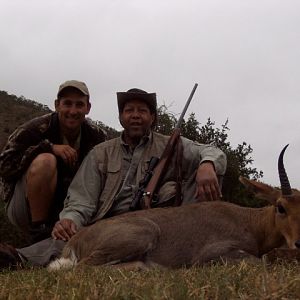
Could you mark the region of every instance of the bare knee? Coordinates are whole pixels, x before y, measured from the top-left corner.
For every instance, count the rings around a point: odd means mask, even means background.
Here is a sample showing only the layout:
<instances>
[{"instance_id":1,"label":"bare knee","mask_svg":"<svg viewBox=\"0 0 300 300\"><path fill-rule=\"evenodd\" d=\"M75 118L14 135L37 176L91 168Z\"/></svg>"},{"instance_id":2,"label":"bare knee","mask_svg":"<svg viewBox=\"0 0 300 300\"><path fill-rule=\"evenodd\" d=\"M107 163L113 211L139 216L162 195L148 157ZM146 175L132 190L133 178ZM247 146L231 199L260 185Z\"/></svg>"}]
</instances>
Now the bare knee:
<instances>
[{"instance_id":1,"label":"bare knee","mask_svg":"<svg viewBox=\"0 0 300 300\"><path fill-rule=\"evenodd\" d=\"M37 156L32 162L27 172L27 178L34 177L39 176L37 177L41 177L52 178L57 172L57 162L56 158L53 154L49 153L42 153Z\"/></svg>"}]
</instances>

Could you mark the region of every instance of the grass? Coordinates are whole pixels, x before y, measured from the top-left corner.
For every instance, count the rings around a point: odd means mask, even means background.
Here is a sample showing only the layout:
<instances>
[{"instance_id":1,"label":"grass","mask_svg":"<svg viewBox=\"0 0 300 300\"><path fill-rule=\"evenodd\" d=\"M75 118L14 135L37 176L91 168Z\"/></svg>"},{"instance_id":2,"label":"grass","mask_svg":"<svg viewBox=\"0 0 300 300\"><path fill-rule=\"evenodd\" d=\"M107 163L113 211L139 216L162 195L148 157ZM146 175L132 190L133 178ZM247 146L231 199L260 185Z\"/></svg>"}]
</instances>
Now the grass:
<instances>
[{"instance_id":1,"label":"grass","mask_svg":"<svg viewBox=\"0 0 300 300\"><path fill-rule=\"evenodd\" d=\"M17 271L11 271L7 270L0 273L0 299L300 299L300 283L299 264L295 262L288 264L279 262L268 267L264 262L257 264L242 262L234 265L218 264L198 268L171 270L152 270L140 272L136 271L125 271L100 267L87 267L69 271L50 273L45 269L32 269Z\"/></svg>"}]
</instances>

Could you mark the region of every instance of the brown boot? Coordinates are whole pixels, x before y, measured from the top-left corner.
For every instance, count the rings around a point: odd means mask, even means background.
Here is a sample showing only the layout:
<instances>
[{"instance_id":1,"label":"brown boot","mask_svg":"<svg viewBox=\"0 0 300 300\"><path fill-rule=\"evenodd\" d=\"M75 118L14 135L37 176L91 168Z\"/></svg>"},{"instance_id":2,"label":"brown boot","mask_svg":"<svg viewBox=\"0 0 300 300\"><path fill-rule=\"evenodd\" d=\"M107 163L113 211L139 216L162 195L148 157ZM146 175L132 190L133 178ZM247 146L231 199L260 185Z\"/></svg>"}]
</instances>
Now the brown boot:
<instances>
[{"instance_id":1,"label":"brown boot","mask_svg":"<svg viewBox=\"0 0 300 300\"><path fill-rule=\"evenodd\" d=\"M1 243L0 244L0 269L7 268L15 269L23 266L23 263L17 251L13 246L7 244Z\"/></svg>"}]
</instances>

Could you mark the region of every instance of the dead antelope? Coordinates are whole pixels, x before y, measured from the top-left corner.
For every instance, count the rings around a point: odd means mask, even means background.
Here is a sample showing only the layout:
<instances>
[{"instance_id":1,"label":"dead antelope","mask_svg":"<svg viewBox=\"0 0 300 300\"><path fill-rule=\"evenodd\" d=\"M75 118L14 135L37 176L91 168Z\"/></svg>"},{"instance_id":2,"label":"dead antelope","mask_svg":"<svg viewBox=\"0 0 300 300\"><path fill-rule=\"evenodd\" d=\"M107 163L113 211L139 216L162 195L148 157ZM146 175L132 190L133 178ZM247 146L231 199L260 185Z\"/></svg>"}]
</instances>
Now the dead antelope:
<instances>
[{"instance_id":1,"label":"dead antelope","mask_svg":"<svg viewBox=\"0 0 300 300\"><path fill-rule=\"evenodd\" d=\"M83 264L94 265L111 265L120 264L124 267L136 266L147 267L156 265L173 268L184 266L201 265L208 262L223 259L236 259L246 257L259 257L273 249L286 244L292 249L300 248L300 192L291 189L283 164L283 155L287 145L279 155L278 166L281 187L281 191L270 186L262 183L242 178L241 181L260 197L269 201L272 205L262 208L246 208L222 201L198 203L169 208L159 208L132 212L107 219L101 220L90 226L83 229L70 239L63 251L62 257L49 265L50 270L65 268Z\"/></svg>"}]
</instances>

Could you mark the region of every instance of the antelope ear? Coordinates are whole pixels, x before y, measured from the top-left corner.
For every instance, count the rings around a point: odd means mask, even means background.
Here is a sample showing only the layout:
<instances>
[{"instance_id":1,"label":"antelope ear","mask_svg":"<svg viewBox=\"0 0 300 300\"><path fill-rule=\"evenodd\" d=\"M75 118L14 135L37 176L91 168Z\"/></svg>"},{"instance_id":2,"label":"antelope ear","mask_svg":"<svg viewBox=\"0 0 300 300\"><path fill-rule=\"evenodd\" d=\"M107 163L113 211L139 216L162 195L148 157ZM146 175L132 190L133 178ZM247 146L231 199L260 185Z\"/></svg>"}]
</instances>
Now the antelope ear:
<instances>
[{"instance_id":1,"label":"antelope ear","mask_svg":"<svg viewBox=\"0 0 300 300\"><path fill-rule=\"evenodd\" d=\"M260 182L253 180L248 179L241 176L240 175L239 179L242 184L250 191L254 193L257 198L264 200L266 200L270 203L274 205L280 195L280 191L275 188L261 182Z\"/></svg>"}]
</instances>

